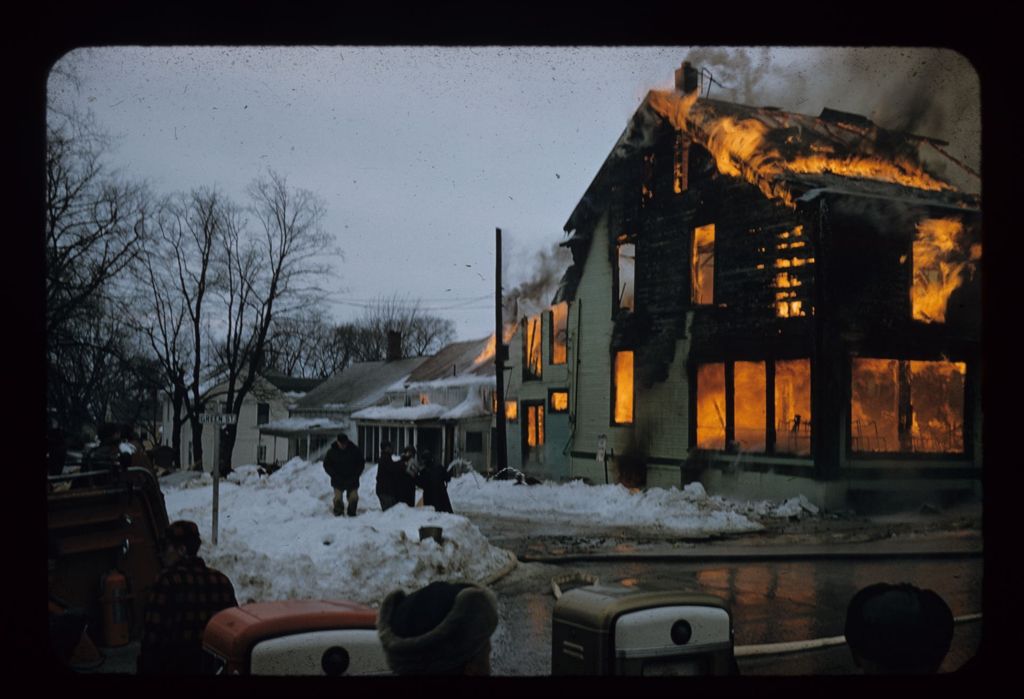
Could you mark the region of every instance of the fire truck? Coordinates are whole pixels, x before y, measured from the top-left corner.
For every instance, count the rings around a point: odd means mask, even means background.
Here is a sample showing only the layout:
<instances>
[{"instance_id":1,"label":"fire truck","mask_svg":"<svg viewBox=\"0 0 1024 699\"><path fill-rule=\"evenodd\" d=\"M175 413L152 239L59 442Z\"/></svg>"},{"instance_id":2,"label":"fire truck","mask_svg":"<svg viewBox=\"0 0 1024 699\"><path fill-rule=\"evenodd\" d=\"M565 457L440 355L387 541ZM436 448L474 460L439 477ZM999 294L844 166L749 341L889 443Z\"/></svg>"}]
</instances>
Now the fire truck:
<instances>
[{"instance_id":1,"label":"fire truck","mask_svg":"<svg viewBox=\"0 0 1024 699\"><path fill-rule=\"evenodd\" d=\"M87 618L88 636L98 645L110 647L122 646L141 638L144 605L148 591L159 575L161 568L161 540L168 523L168 515L158 481L149 469L128 467L81 470L75 472L48 476L47 511L48 543L48 582L51 614L72 611Z\"/></svg>"}]
</instances>

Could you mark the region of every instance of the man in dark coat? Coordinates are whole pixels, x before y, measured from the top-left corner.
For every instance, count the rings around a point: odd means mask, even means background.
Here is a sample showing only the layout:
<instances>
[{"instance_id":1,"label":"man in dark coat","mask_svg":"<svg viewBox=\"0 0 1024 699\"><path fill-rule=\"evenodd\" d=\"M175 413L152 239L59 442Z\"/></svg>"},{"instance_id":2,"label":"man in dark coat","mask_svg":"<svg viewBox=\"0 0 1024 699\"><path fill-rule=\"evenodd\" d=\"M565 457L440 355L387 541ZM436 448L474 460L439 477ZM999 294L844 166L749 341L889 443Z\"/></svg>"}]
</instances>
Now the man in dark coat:
<instances>
[{"instance_id":1,"label":"man in dark coat","mask_svg":"<svg viewBox=\"0 0 1024 699\"><path fill-rule=\"evenodd\" d=\"M420 465L416 458L416 452L414 447L410 445L404 448L396 473L394 482L397 501L402 502L411 507L415 507L416 479L420 469Z\"/></svg>"},{"instance_id":2,"label":"man in dark coat","mask_svg":"<svg viewBox=\"0 0 1024 699\"><path fill-rule=\"evenodd\" d=\"M229 579L220 572L208 567L197 554L201 543L198 526L192 521L175 521L165 531L164 569L152 588L144 613L144 629L138 664L139 674L200 674L204 670L202 636L207 623L219 611L237 605L234 589Z\"/></svg>"},{"instance_id":3,"label":"man in dark coat","mask_svg":"<svg viewBox=\"0 0 1024 699\"><path fill-rule=\"evenodd\" d=\"M381 453L376 476L376 492L383 512L398 503L395 481L399 471L402 467L402 462L394 462L391 443L386 440L381 443Z\"/></svg>"},{"instance_id":4,"label":"man in dark coat","mask_svg":"<svg viewBox=\"0 0 1024 699\"><path fill-rule=\"evenodd\" d=\"M333 511L335 516L345 515L344 497L348 499L347 514L351 517L356 516L357 512L359 479L364 469L365 464L360 447L351 442L346 434L342 433L338 435L325 456L323 463L324 469L331 478L331 485L334 490Z\"/></svg>"},{"instance_id":5,"label":"man in dark coat","mask_svg":"<svg viewBox=\"0 0 1024 699\"><path fill-rule=\"evenodd\" d=\"M433 459L432 454L425 449L421 454L421 463L423 467L418 476L415 483L423 489L423 506L433 506L437 512L453 512L450 500L447 491L448 474L443 465Z\"/></svg>"}]
</instances>

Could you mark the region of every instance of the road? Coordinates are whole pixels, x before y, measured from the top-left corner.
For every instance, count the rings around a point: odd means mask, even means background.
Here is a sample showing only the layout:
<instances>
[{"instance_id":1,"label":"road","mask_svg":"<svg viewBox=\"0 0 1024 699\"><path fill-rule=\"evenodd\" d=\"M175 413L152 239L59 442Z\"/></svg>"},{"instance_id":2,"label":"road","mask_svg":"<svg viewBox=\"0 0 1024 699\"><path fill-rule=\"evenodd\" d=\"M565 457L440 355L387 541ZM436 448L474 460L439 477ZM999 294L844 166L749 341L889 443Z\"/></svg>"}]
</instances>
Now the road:
<instances>
[{"instance_id":1,"label":"road","mask_svg":"<svg viewBox=\"0 0 1024 699\"><path fill-rule=\"evenodd\" d=\"M907 582L934 590L946 600L956 617L981 612L983 558L979 555L944 557L945 552L980 547L979 512L968 508L926 516L917 514L830 520L817 519L786 525L769 534L690 542L631 538L628 531L589 528L578 523L514 522L476 513L470 517L492 543L514 550L522 559L545 561L525 563L495 585L503 621L494 638L493 670L499 675L550 675L551 618L555 601L550 584L551 578L572 570L593 575L602 583L704 592L723 598L730 605L737 646L781 643L842 636L847 602L859 588L877 582ZM845 645L822 650L777 656L753 656L739 659L742 675L778 674L783 675L845 674L858 672ZM953 647L941 670L953 671L973 656L980 642L981 621L956 625ZM581 554L634 556L615 560L591 561L560 557ZM636 560L650 554L686 554L686 560ZM933 558L901 555L934 552ZM869 558L888 550L892 557ZM730 551L745 554L729 559ZM756 560L763 553L773 558Z\"/></svg>"},{"instance_id":2,"label":"road","mask_svg":"<svg viewBox=\"0 0 1024 699\"><path fill-rule=\"evenodd\" d=\"M572 570L596 576L601 583L650 588L701 591L721 597L730 605L737 647L842 636L846 605L856 590L875 582L908 582L934 590L946 600L956 617L980 612L983 559L979 556L942 557L947 542L981 541L975 529L958 530L961 520L951 520L941 527L947 539L935 538L935 524L917 522L907 526L883 522L815 521L766 537L749 537L704 541L673 541L631 538L631 532L588 528L577 523L520 522L471 513L470 517L493 544L513 550L522 558L549 556L554 562L523 562L492 586L498 596L500 624L492 640L492 671L501 676L549 676L551 671L551 624L555 601L550 579ZM856 673L847 648L843 645L822 650L784 655L740 657L741 675L819 675ZM953 671L972 657L979 643L982 621L957 625L952 649L942 671ZM824 558L806 555L813 541L819 552L861 551L876 554L885 549L898 552L901 544L909 544L906 550L938 552L936 557ZM94 672L134 672L137 643L123 649L105 649L106 662ZM630 554L635 558L595 561L558 559L560 555L581 553ZM638 560L634 557L651 553L686 554L686 560ZM746 556L727 557L740 544L746 545ZM755 560L761 554L769 554L770 559Z\"/></svg>"},{"instance_id":3,"label":"road","mask_svg":"<svg viewBox=\"0 0 1024 699\"><path fill-rule=\"evenodd\" d=\"M877 581L908 582L935 590L949 603L955 617L981 611L981 558L959 560L750 562L731 564L714 563L624 562L574 563L565 566L534 563L526 564L493 586L500 599L502 624L495 636L492 663L495 675L550 675L551 620L555 601L550 584L551 578L571 570L596 576L601 583L706 592L727 600L731 609L737 646L798 641L842 635L846 604L857 589ZM741 658L740 673L795 675L856 673L845 646L830 649L782 656ZM942 670L954 670L972 656L979 643L981 622L958 625L953 648Z\"/></svg>"}]
</instances>

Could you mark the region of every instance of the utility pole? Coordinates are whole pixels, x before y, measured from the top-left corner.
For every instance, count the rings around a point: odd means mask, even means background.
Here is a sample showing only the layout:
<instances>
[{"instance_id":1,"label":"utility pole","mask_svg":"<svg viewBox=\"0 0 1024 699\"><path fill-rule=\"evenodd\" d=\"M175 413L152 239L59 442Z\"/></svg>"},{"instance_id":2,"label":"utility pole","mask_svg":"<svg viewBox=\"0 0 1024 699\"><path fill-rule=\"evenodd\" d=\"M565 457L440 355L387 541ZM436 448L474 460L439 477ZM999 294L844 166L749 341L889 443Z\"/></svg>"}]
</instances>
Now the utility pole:
<instances>
[{"instance_id":1,"label":"utility pole","mask_svg":"<svg viewBox=\"0 0 1024 699\"><path fill-rule=\"evenodd\" d=\"M502 306L502 277L501 273L502 257L501 228L496 228L496 269L495 314L495 357L496 379L496 399L497 405L496 420L497 450L497 472L508 467L507 450L504 390L504 361L506 346L504 342Z\"/></svg>"}]
</instances>

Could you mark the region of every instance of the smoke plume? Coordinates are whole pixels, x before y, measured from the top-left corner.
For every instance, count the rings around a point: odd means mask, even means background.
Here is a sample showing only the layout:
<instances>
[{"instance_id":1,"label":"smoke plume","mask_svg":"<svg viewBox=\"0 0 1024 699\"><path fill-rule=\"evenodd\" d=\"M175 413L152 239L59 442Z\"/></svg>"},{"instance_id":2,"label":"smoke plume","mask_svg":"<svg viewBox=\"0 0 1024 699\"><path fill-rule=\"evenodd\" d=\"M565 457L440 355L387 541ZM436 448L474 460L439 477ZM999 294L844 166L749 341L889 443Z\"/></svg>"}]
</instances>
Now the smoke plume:
<instances>
[{"instance_id":1,"label":"smoke plume","mask_svg":"<svg viewBox=\"0 0 1024 699\"><path fill-rule=\"evenodd\" d=\"M530 255L519 255L513 258L509 265L511 269L506 276L514 286L502 285L507 290L503 294L503 318L506 325L537 314L549 308L557 291L559 283L565 271L572 263L571 253L556 243L547 248L543 248Z\"/></svg>"}]
</instances>

